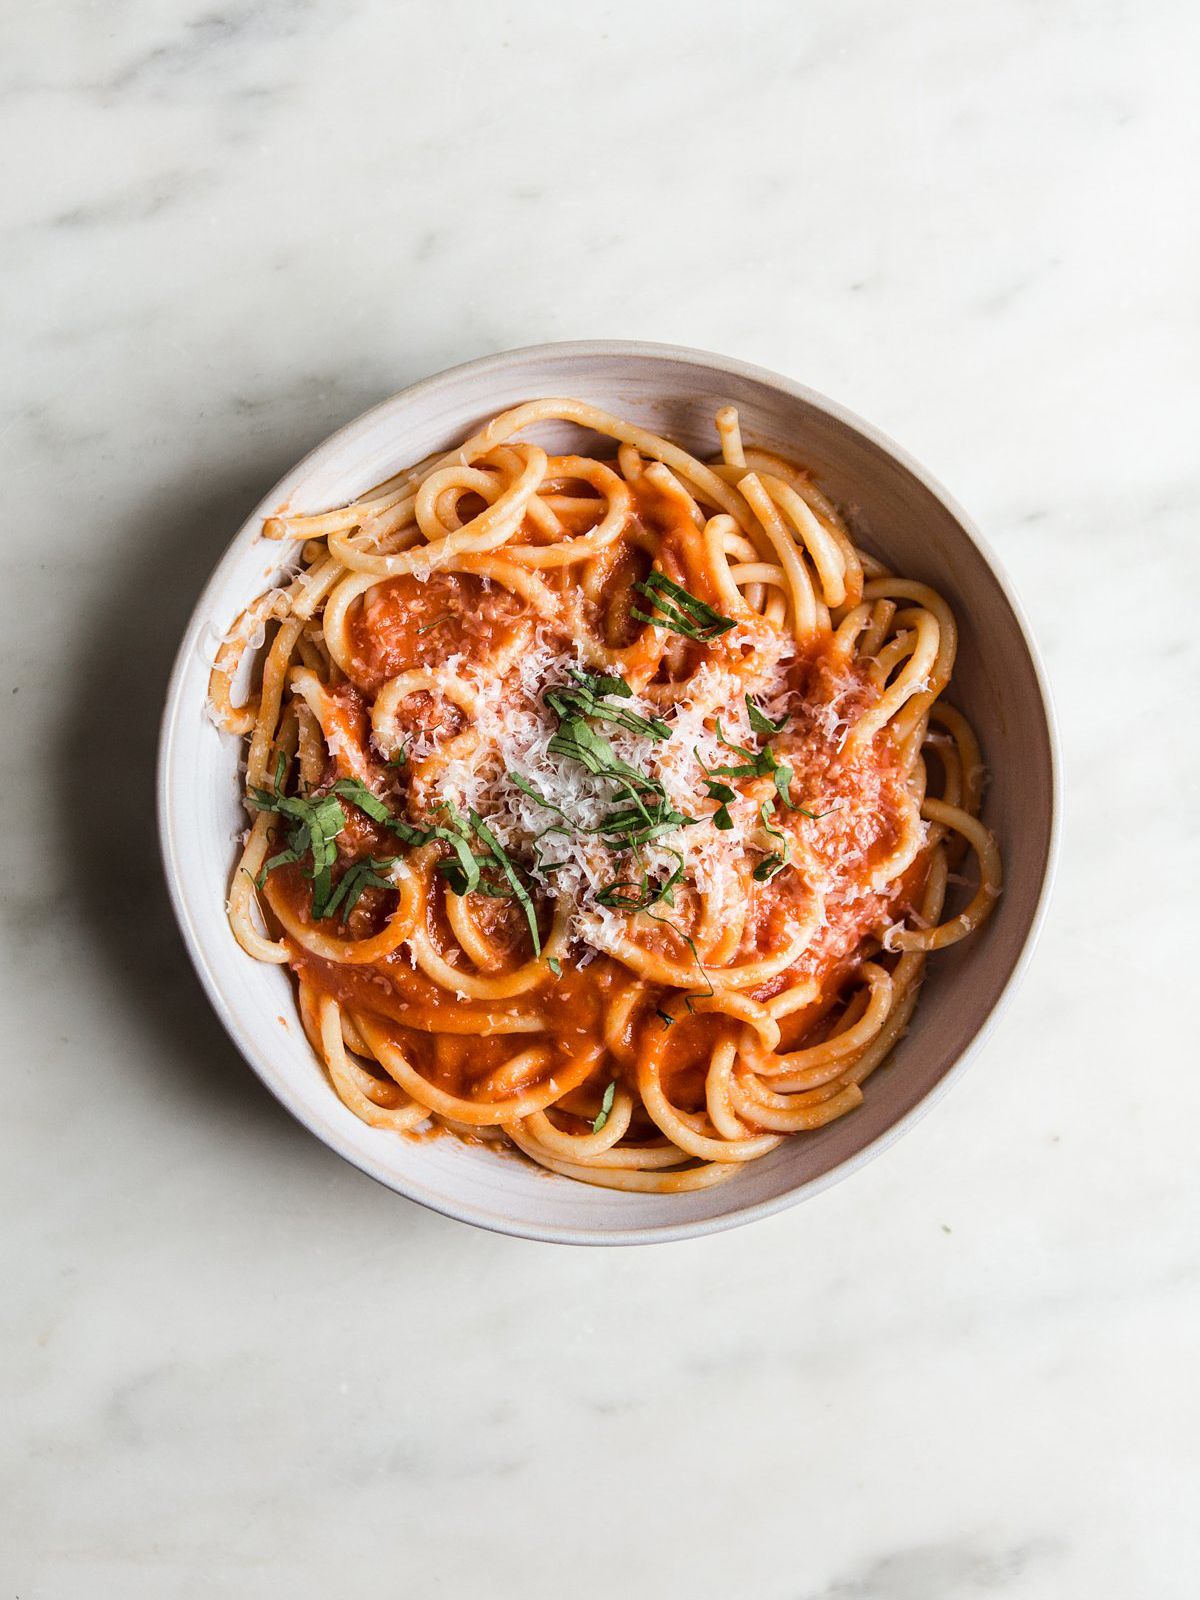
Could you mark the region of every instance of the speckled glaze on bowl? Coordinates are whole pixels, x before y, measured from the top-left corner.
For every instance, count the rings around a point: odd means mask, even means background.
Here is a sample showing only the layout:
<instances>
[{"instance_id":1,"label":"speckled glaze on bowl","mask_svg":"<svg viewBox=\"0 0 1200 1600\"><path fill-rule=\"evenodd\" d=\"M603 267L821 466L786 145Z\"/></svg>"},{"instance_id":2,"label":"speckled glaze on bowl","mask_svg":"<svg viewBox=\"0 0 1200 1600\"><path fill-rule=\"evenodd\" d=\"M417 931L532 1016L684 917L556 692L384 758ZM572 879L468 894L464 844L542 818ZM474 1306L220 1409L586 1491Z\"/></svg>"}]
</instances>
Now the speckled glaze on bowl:
<instances>
[{"instance_id":1,"label":"speckled glaze on bowl","mask_svg":"<svg viewBox=\"0 0 1200 1600\"><path fill-rule=\"evenodd\" d=\"M634 1244L696 1236L769 1215L849 1174L895 1139L945 1091L980 1046L1029 954L1043 914L1054 858L1056 765L1052 718L1033 645L1005 582L966 515L918 465L868 425L816 393L771 372L713 354L668 346L603 341L538 346L481 359L422 381L365 413L312 452L267 495L236 535L200 598L179 649L163 717L158 776L160 831L167 881L185 941L209 997L238 1048L273 1093L318 1138L382 1184L441 1213L487 1228L533 1239L581 1244ZM303 1036L288 972L250 960L229 934L224 907L236 832L244 825L237 768L241 742L218 732L205 713L212 642L277 572L281 546L260 538L261 518L285 505L313 511L350 500L403 466L460 441L485 418L525 399L565 394L625 415L707 456L718 449L712 414L722 402L738 406L746 439L801 461L848 515L858 541L903 574L935 585L954 609L962 636L950 699L970 714L992 773L983 815L998 837L1006 868L1005 894L984 930L928 962L926 982L908 1033L869 1084L863 1106L821 1130L795 1137L721 1186L677 1196L619 1192L583 1185L448 1137L417 1142L367 1127L338 1101ZM579 432L565 425L533 432L542 443L579 442Z\"/></svg>"}]
</instances>

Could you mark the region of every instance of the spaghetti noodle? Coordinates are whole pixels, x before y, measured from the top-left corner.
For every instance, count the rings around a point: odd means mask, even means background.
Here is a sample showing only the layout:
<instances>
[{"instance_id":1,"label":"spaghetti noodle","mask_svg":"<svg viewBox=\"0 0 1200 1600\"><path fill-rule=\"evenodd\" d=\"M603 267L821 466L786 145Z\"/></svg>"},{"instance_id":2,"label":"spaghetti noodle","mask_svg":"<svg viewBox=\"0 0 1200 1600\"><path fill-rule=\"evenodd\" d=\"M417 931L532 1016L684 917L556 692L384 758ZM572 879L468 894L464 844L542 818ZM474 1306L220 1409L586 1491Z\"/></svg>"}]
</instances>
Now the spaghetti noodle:
<instances>
[{"instance_id":1,"label":"spaghetti noodle","mask_svg":"<svg viewBox=\"0 0 1200 1600\"><path fill-rule=\"evenodd\" d=\"M667 440L579 401L542 399L500 414L458 449L400 474L357 503L312 516L283 511L263 528L299 556L286 583L253 601L223 642L211 677L210 706L222 727L247 740L246 800L252 819L228 898L232 933L250 956L294 971L303 1026L338 1096L365 1123L406 1135L443 1127L467 1139L499 1141L558 1174L611 1188L678 1192L724 1181L788 1137L849 1113L909 1022L927 955L968 935L986 919L1002 884L997 845L978 817L984 769L970 724L941 698L955 665L956 623L942 597L857 550L837 509L791 462L745 445L732 407L716 412L720 457L707 464ZM553 455L523 435L547 421L571 421L616 443L615 456ZM968 854L977 861L967 905L945 913L949 877Z\"/></svg>"}]
</instances>

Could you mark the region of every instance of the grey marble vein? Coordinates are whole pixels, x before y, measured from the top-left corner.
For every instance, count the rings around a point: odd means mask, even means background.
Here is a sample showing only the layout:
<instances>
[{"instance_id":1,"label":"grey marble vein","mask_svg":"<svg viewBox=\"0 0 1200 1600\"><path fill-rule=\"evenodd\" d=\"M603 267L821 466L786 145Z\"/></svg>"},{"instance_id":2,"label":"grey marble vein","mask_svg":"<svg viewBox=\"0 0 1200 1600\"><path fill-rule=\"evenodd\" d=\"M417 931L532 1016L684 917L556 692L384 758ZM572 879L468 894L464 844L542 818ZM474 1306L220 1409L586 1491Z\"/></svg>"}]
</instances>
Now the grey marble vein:
<instances>
[{"instance_id":1,"label":"grey marble vein","mask_svg":"<svg viewBox=\"0 0 1200 1600\"><path fill-rule=\"evenodd\" d=\"M5 1312L0 1339L0 1575L19 1600L326 1600L329 1595L826 1600L1193 1600L1200 1553L1196 1331L1200 1324L1193 934L1200 776L1196 728L1200 237L1188 186L1200 146L1194 77L1200 13L1176 0L948 0L592 6L181 0L47 0L0 16L2 524L0 932L5 1088L0 1173ZM1026 985L963 1086L875 1166L810 1205L747 1231L646 1252L574 1253L477 1234L404 1204L342 1165L283 1115L227 1044L186 963L161 889L151 779L158 714L175 643L207 570L254 501L310 446L388 392L451 363L525 342L635 336L714 348L791 374L860 411L926 461L981 522L1033 620L1059 707L1066 779L1061 885Z\"/></svg>"}]
</instances>

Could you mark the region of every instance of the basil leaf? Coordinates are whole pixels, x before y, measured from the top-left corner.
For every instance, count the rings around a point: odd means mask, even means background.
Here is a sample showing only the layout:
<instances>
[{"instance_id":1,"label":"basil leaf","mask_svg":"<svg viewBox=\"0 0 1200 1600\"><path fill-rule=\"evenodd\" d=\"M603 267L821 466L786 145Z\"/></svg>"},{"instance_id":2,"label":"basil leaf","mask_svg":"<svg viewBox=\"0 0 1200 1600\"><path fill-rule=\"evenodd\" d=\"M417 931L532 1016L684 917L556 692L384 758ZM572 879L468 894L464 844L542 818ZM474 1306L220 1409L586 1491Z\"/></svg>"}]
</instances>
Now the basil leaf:
<instances>
[{"instance_id":1,"label":"basil leaf","mask_svg":"<svg viewBox=\"0 0 1200 1600\"><path fill-rule=\"evenodd\" d=\"M473 809L468 813L472 827L482 840L512 887L513 894L522 906L531 934L535 957L541 957L541 943L536 914L531 898L517 874L515 867L493 834Z\"/></svg>"},{"instance_id":2,"label":"basil leaf","mask_svg":"<svg viewBox=\"0 0 1200 1600\"><path fill-rule=\"evenodd\" d=\"M755 766L762 760L762 751L757 755L748 748L732 743L725 736L719 716L715 722L716 733L720 743Z\"/></svg>"},{"instance_id":3,"label":"basil leaf","mask_svg":"<svg viewBox=\"0 0 1200 1600\"><path fill-rule=\"evenodd\" d=\"M670 929L688 946L694 961L708 986L706 993L702 997L707 998L716 993L710 976L702 963L694 940L666 918L646 909L643 914ZM690 997L685 995L685 1003L691 1011Z\"/></svg>"},{"instance_id":4,"label":"basil leaf","mask_svg":"<svg viewBox=\"0 0 1200 1600\"><path fill-rule=\"evenodd\" d=\"M382 875L384 869L394 865L395 857L378 859L369 856L352 864L347 870L326 906L326 915L331 916L340 908L340 921L344 926L352 911L367 888L372 887L394 890L396 886L390 878Z\"/></svg>"},{"instance_id":5,"label":"basil leaf","mask_svg":"<svg viewBox=\"0 0 1200 1600\"><path fill-rule=\"evenodd\" d=\"M592 717L610 722L633 732L658 740L670 737L670 728L658 718L648 719L632 711L605 704L603 698L589 687L580 689L558 688L547 691L542 698L561 721L574 716ZM619 683L626 691L626 697L631 697L633 691L620 679L604 680Z\"/></svg>"},{"instance_id":6,"label":"basil leaf","mask_svg":"<svg viewBox=\"0 0 1200 1600\"><path fill-rule=\"evenodd\" d=\"M751 875L754 880L763 883L769 882L783 869L786 864L783 857L775 852L762 859L753 870Z\"/></svg>"},{"instance_id":7,"label":"basil leaf","mask_svg":"<svg viewBox=\"0 0 1200 1600\"><path fill-rule=\"evenodd\" d=\"M768 717L747 693L745 699L751 725L755 731L771 734L781 732L786 725L788 719L787 714L776 722Z\"/></svg>"},{"instance_id":8,"label":"basil leaf","mask_svg":"<svg viewBox=\"0 0 1200 1600\"><path fill-rule=\"evenodd\" d=\"M735 622L712 608L661 572L651 569L644 581L635 582L631 588L650 599L653 611L662 615L652 615L631 606L631 615L638 620L675 632L692 639L704 642L718 637L735 627Z\"/></svg>"},{"instance_id":9,"label":"basil leaf","mask_svg":"<svg viewBox=\"0 0 1200 1600\"><path fill-rule=\"evenodd\" d=\"M842 803L838 801L835 805L820 813L814 813L802 806L795 806L792 808L811 820L820 820L838 810L842 808Z\"/></svg>"},{"instance_id":10,"label":"basil leaf","mask_svg":"<svg viewBox=\"0 0 1200 1600\"><path fill-rule=\"evenodd\" d=\"M793 775L793 769L788 765L780 764L775 767L773 776L778 797L789 810L797 811L802 809L799 805L793 802L790 797L790 785Z\"/></svg>"},{"instance_id":11,"label":"basil leaf","mask_svg":"<svg viewBox=\"0 0 1200 1600\"><path fill-rule=\"evenodd\" d=\"M270 858L266 861L257 877L253 880L257 888L262 889L270 872L279 866L300 860L301 852L294 848L287 848Z\"/></svg>"},{"instance_id":12,"label":"basil leaf","mask_svg":"<svg viewBox=\"0 0 1200 1600\"><path fill-rule=\"evenodd\" d=\"M600 889L594 897L597 903L611 908L634 911L641 911L661 901L674 906L673 888L683 875L685 863L681 853L668 847L668 853L674 856L677 864L665 881L656 885L648 873L644 873L640 883L634 880L619 880Z\"/></svg>"},{"instance_id":13,"label":"basil leaf","mask_svg":"<svg viewBox=\"0 0 1200 1600\"><path fill-rule=\"evenodd\" d=\"M661 784L621 760L609 742L591 728L581 716L572 715L563 721L547 745L548 752L573 758L595 775L625 780L623 787L635 805L641 806L640 795L648 794L661 796L664 792Z\"/></svg>"},{"instance_id":14,"label":"basil leaf","mask_svg":"<svg viewBox=\"0 0 1200 1600\"><path fill-rule=\"evenodd\" d=\"M336 781L331 787L331 792L345 797L373 820L388 826L395 820L387 807L363 782L355 778L344 778Z\"/></svg>"},{"instance_id":15,"label":"basil leaf","mask_svg":"<svg viewBox=\"0 0 1200 1600\"><path fill-rule=\"evenodd\" d=\"M616 1085L615 1081L610 1081L604 1093L599 1114L592 1123L593 1132L601 1131L609 1118L615 1098Z\"/></svg>"},{"instance_id":16,"label":"basil leaf","mask_svg":"<svg viewBox=\"0 0 1200 1600\"><path fill-rule=\"evenodd\" d=\"M260 810L272 812L288 818L292 824L287 833L287 847L295 860L307 852L312 858L311 870L305 869L312 882L312 917L319 920L325 916L332 891L330 868L336 857L336 838L346 824L345 812L335 796L327 795L315 800L284 795L282 790L287 760L281 751L277 765L274 792L251 787L248 796L250 804Z\"/></svg>"},{"instance_id":17,"label":"basil leaf","mask_svg":"<svg viewBox=\"0 0 1200 1600\"><path fill-rule=\"evenodd\" d=\"M582 686L598 696L612 695L624 699L632 698L633 690L625 680L616 675L595 674L568 667L569 674Z\"/></svg>"},{"instance_id":18,"label":"basil leaf","mask_svg":"<svg viewBox=\"0 0 1200 1600\"><path fill-rule=\"evenodd\" d=\"M760 819L765 830L769 835L782 841L782 851L769 854L753 869L751 876L756 881L764 883L768 882L790 862L790 841L785 833L770 821L772 802L763 801L759 809Z\"/></svg>"},{"instance_id":19,"label":"basil leaf","mask_svg":"<svg viewBox=\"0 0 1200 1600\"><path fill-rule=\"evenodd\" d=\"M541 806L555 812L569 822L570 816L556 803L551 801L546 797L531 783L515 772L510 770L505 774L511 783Z\"/></svg>"},{"instance_id":20,"label":"basil leaf","mask_svg":"<svg viewBox=\"0 0 1200 1600\"><path fill-rule=\"evenodd\" d=\"M331 874L328 865L314 871L312 875L312 901L311 914L314 920L322 920L328 915L333 893Z\"/></svg>"},{"instance_id":21,"label":"basil leaf","mask_svg":"<svg viewBox=\"0 0 1200 1600\"><path fill-rule=\"evenodd\" d=\"M457 859L452 860L444 858L437 863L435 871L445 879L452 892L459 896L464 896L475 891L479 887L481 876L479 862L465 841L457 838L451 840Z\"/></svg>"}]
</instances>

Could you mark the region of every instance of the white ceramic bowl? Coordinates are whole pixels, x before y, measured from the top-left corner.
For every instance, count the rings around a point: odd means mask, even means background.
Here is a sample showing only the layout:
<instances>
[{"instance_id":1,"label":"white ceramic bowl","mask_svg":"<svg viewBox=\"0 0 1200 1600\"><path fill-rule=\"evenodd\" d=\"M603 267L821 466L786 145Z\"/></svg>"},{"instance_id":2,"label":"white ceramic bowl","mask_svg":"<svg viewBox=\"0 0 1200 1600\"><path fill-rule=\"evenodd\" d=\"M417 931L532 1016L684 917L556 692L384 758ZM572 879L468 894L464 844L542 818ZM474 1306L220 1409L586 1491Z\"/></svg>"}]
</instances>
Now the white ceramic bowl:
<instances>
[{"instance_id":1,"label":"white ceramic bowl","mask_svg":"<svg viewBox=\"0 0 1200 1600\"><path fill-rule=\"evenodd\" d=\"M183 935L209 997L236 1045L279 1100L321 1140L385 1186L448 1215L508 1234L572 1243L627 1244L695 1236L776 1212L854 1170L900 1135L947 1088L979 1047L1030 950L1045 905L1054 851L1055 754L1051 720L1034 650L1002 575L965 515L924 471L876 431L828 400L774 373L705 352L635 343L587 342L535 347L478 360L418 383L359 417L311 453L266 496L235 537L199 599L174 665L162 728L158 781L160 826L167 880ZM238 775L239 741L218 732L204 711L211 646L242 607L272 581L282 549L260 537L262 518L284 505L315 511L353 498L403 466L460 441L484 419L520 401L550 394L579 397L635 419L705 455L717 450L712 414L722 402L738 405L746 439L800 460L849 516L859 541L907 576L927 580L949 600L961 628L961 646L950 697L971 715L991 773L984 814L1003 851L1007 886L995 913L980 934L933 958L909 1032L868 1086L863 1106L823 1129L793 1138L724 1185L678 1196L615 1192L578 1183L449 1138L413 1142L366 1126L340 1104L299 1028L290 974L247 958L229 933L224 908L236 832L244 826Z\"/></svg>"}]
</instances>

